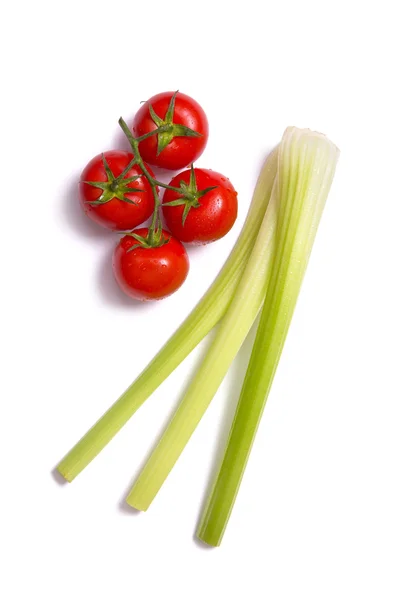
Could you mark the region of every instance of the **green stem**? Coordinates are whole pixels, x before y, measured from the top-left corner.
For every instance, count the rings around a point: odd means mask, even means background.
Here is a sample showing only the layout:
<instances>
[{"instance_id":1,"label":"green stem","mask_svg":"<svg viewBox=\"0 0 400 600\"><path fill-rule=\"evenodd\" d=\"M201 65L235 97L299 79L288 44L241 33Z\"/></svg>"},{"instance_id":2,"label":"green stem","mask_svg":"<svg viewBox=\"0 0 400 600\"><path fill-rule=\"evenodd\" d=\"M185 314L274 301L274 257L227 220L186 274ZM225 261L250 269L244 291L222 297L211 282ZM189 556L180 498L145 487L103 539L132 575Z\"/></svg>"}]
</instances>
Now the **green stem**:
<instances>
[{"instance_id":1,"label":"green stem","mask_svg":"<svg viewBox=\"0 0 400 600\"><path fill-rule=\"evenodd\" d=\"M266 297L254 345L223 460L201 519L197 534L200 539L213 547L220 544L233 507L279 361L296 303L320 219L333 177L338 157L338 150L326 137L306 130L297 130L293 128L286 131L280 147L278 166L278 178L280 182L279 199L278 238L270 284Z\"/></svg>"},{"instance_id":2,"label":"green stem","mask_svg":"<svg viewBox=\"0 0 400 600\"><path fill-rule=\"evenodd\" d=\"M161 132L161 128L157 128L139 137L135 138L138 143L139 143Z\"/></svg>"},{"instance_id":3,"label":"green stem","mask_svg":"<svg viewBox=\"0 0 400 600\"><path fill-rule=\"evenodd\" d=\"M139 147L139 142L146 138L144 137L136 139L133 135L125 121L124 121L122 117L119 120L119 124L127 138L131 146L137 164L141 169L150 184L154 200L154 206L151 224L149 230L149 242L151 246L154 242L154 235L158 221L161 221L159 217L160 201L157 189L157 181L149 172L140 154ZM151 135L158 133L156 129Z\"/></svg>"},{"instance_id":4,"label":"green stem","mask_svg":"<svg viewBox=\"0 0 400 600\"><path fill-rule=\"evenodd\" d=\"M154 235L157 228L158 221L162 222L161 221L159 213L160 209L160 202L159 197L156 186L149 180L150 185L152 190L154 201L154 206L151 224L149 230L149 241L151 246L154 242Z\"/></svg>"},{"instance_id":5,"label":"green stem","mask_svg":"<svg viewBox=\"0 0 400 600\"><path fill-rule=\"evenodd\" d=\"M177 192L177 193L182 194L182 192L181 188L174 187L157 180L157 185L165 189L166 189Z\"/></svg>"},{"instance_id":6,"label":"green stem","mask_svg":"<svg viewBox=\"0 0 400 600\"><path fill-rule=\"evenodd\" d=\"M257 183L248 215L240 235L230 255L220 273L204 296L179 328L134 382L111 407L67 454L58 465L57 469L64 478L71 481L90 463L111 440L145 401L174 370L209 332L226 312L238 284L241 279L260 227L268 202L275 176L277 161L276 149L268 158Z\"/></svg>"},{"instance_id":7,"label":"green stem","mask_svg":"<svg viewBox=\"0 0 400 600\"><path fill-rule=\"evenodd\" d=\"M136 162L149 182L152 192L154 200L154 206L151 224L149 228L148 241L151 246L156 244L156 238L155 233L161 225L160 208L161 204L157 188L158 186L172 190L180 193L180 189L162 183L152 176L148 170L140 154L139 147L140 142L156 134L163 132L166 126L162 126L138 138L135 138L123 118L121 117L118 121L131 146Z\"/></svg>"}]
</instances>

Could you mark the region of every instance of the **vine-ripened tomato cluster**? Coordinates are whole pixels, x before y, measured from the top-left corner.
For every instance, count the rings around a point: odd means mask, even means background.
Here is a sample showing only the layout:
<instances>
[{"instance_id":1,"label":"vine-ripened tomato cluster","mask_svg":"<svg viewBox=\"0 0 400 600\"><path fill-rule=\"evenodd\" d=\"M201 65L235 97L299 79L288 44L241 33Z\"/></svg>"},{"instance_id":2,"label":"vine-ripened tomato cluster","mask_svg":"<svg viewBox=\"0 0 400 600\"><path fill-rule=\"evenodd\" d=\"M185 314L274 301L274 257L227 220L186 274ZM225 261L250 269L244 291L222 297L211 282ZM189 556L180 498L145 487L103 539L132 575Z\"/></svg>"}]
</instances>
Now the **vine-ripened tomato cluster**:
<instances>
[{"instance_id":1,"label":"vine-ripened tomato cluster","mask_svg":"<svg viewBox=\"0 0 400 600\"><path fill-rule=\"evenodd\" d=\"M204 151L208 138L208 123L206 115L200 105L186 94L166 92L152 97L141 106L134 119L132 132L122 118L118 121L131 146L131 152L115 150L105 152L92 159L82 172L79 186L81 204L86 214L98 224L125 233L114 250L113 265L115 277L122 290L131 297L140 300L161 299L173 293L184 283L189 270L189 260L184 244L205 244L220 239L232 228L237 216L237 193L227 177L208 169L194 168L193 164ZM150 166L175 171L190 166L174 176L168 184L159 181ZM151 218L149 226L137 227ZM160 200L160 187L165 191ZM165 224L163 228L161 213Z\"/></svg>"}]
</instances>

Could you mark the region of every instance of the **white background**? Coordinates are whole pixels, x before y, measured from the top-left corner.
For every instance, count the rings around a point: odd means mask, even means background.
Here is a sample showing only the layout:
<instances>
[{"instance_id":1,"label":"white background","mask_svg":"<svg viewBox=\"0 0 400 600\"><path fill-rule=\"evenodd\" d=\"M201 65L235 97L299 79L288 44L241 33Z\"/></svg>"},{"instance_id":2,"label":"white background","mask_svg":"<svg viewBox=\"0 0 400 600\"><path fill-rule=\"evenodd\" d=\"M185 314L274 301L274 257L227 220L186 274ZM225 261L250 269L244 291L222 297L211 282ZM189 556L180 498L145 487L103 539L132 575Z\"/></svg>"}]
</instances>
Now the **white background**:
<instances>
[{"instance_id":1,"label":"white background","mask_svg":"<svg viewBox=\"0 0 400 600\"><path fill-rule=\"evenodd\" d=\"M399 35L395 1L190 2L64 1L9 2L2 10L1 182L1 397L0 596L8 600L31 598L69 600L136 598L186 600L240 597L255 600L400 599L400 565L399 224ZM329 135L343 152L283 356L236 506L221 548L209 550L194 542L193 535L218 449L227 431L249 351L248 343L148 514L135 515L124 507L124 495L176 402L201 354L195 352L141 409L119 435L72 485L60 485L50 473L60 458L134 378L191 309L217 273L241 229L261 162L288 125L314 128ZM107 149L125 147L116 122L121 115L130 120L141 102L159 91L178 89L198 99L210 120L210 143L198 164L228 174L239 192L240 214L233 231L221 242L190 252L191 272L182 290L163 302L139 306L122 296L113 280L110 257L117 235L96 228L80 212L75 191L79 173L92 156Z\"/></svg>"}]
</instances>

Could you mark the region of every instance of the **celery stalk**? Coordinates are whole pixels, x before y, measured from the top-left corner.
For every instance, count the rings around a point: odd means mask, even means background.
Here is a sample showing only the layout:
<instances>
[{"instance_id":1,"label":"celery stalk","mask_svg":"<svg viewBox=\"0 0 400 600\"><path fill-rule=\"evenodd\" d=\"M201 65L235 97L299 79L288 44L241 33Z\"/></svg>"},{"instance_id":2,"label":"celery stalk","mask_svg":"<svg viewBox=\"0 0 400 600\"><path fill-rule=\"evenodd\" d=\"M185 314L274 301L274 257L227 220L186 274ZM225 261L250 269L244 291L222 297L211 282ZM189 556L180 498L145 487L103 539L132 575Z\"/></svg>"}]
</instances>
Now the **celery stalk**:
<instances>
[{"instance_id":1,"label":"celery stalk","mask_svg":"<svg viewBox=\"0 0 400 600\"><path fill-rule=\"evenodd\" d=\"M285 133L279 149L278 166L279 209L276 252L270 280L252 353L227 444L225 454L199 525L197 536L209 545L216 546L220 544L233 507L256 433L281 354L298 296L320 219L332 181L339 154L338 149L326 137L308 130L289 128Z\"/></svg>"},{"instance_id":2,"label":"celery stalk","mask_svg":"<svg viewBox=\"0 0 400 600\"><path fill-rule=\"evenodd\" d=\"M277 150L274 150L267 159L258 180L248 215L240 235L230 255L218 276L204 296L183 323L134 382L111 407L81 439L58 464L57 469L67 481L72 481L99 453L144 402L211 330L226 312L238 283L241 279L250 254L259 231L264 214L268 205L276 172L277 158Z\"/></svg>"},{"instance_id":3,"label":"celery stalk","mask_svg":"<svg viewBox=\"0 0 400 600\"><path fill-rule=\"evenodd\" d=\"M221 321L215 337L205 357L195 375L183 399L159 442L136 481L127 498L127 503L139 510L147 510L190 438L209 405L252 325L260 309L266 293L274 248L274 239L277 219L276 186L274 186L268 206L255 243L242 277L227 311Z\"/></svg>"}]
</instances>

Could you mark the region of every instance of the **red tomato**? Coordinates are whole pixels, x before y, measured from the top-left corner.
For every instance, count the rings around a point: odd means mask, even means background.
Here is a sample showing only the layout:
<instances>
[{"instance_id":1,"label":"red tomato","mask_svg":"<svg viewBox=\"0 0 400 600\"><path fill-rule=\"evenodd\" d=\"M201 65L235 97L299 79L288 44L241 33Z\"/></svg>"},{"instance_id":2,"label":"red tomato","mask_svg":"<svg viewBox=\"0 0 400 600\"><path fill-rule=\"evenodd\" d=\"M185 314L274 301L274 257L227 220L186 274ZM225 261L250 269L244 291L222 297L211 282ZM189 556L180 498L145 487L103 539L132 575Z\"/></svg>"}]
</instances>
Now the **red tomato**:
<instances>
[{"instance_id":1,"label":"red tomato","mask_svg":"<svg viewBox=\"0 0 400 600\"><path fill-rule=\"evenodd\" d=\"M142 157L146 162L159 167L174 170L182 169L197 159L203 152L208 139L208 123L206 115L200 105L192 98L182 93L164 92L154 96L141 106L134 119L133 128L136 138L155 130L159 126L164 126L165 132L150 137L140 143L139 148ZM154 112L152 117L150 110L150 104Z\"/></svg>"},{"instance_id":2,"label":"red tomato","mask_svg":"<svg viewBox=\"0 0 400 600\"><path fill-rule=\"evenodd\" d=\"M130 163L133 159L133 154L123 151L108 151L93 158L82 172L79 185L80 201L84 211L92 220L99 224L114 230L129 230L135 228L151 216L154 206L154 199L150 185L139 166L135 165L128 168ZM151 174L152 170L148 167Z\"/></svg>"},{"instance_id":3,"label":"red tomato","mask_svg":"<svg viewBox=\"0 0 400 600\"><path fill-rule=\"evenodd\" d=\"M183 190L181 194L177 192L167 189L164 194L162 207L165 222L172 234L180 240L188 243L203 244L214 241L221 238L227 234L235 222L237 215L237 193L228 179L219 173L210 170L194 168L180 173L173 178L169 185L175 187L179 187ZM171 206L165 206L171 202L175 204Z\"/></svg>"},{"instance_id":4,"label":"red tomato","mask_svg":"<svg viewBox=\"0 0 400 600\"><path fill-rule=\"evenodd\" d=\"M189 269L189 260L184 246L168 232L163 230L163 236L169 242L157 247L145 247L139 244L137 240L130 235L123 236L114 251L113 262L113 268L116 279L121 288L127 295L139 300L147 300L160 299L170 295L178 289L186 279ZM134 231L133 233L145 238L149 231L146 227ZM133 250L129 249L136 246Z\"/></svg>"}]
</instances>

